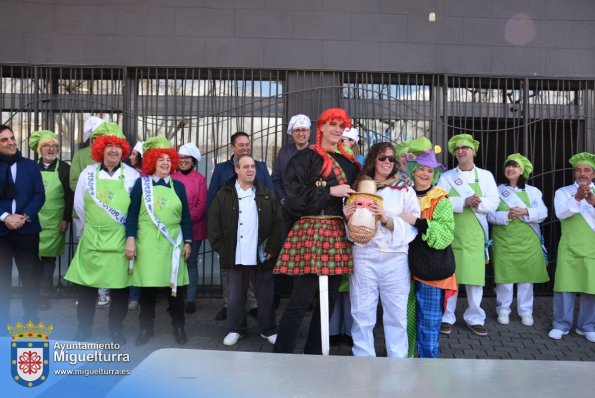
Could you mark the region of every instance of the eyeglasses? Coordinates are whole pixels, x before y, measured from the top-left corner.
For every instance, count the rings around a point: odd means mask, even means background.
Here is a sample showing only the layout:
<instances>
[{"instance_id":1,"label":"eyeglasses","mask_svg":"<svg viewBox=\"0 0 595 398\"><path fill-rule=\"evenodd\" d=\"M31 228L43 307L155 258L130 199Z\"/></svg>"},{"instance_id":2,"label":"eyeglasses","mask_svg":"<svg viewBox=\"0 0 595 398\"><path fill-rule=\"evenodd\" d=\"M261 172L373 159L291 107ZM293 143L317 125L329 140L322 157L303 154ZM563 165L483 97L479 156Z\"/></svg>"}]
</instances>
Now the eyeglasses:
<instances>
[{"instance_id":1,"label":"eyeglasses","mask_svg":"<svg viewBox=\"0 0 595 398\"><path fill-rule=\"evenodd\" d=\"M42 145L42 147L40 148L51 149L55 150L59 149L59 146L57 145Z\"/></svg>"},{"instance_id":2,"label":"eyeglasses","mask_svg":"<svg viewBox=\"0 0 595 398\"><path fill-rule=\"evenodd\" d=\"M303 128L294 128L293 130L292 128L292 133L294 133L304 135L308 134L310 131L309 129Z\"/></svg>"},{"instance_id":3,"label":"eyeglasses","mask_svg":"<svg viewBox=\"0 0 595 398\"><path fill-rule=\"evenodd\" d=\"M467 146L460 146L462 147L458 147L455 149L455 153L457 151L464 151L471 150L471 148Z\"/></svg>"},{"instance_id":4,"label":"eyeglasses","mask_svg":"<svg viewBox=\"0 0 595 398\"><path fill-rule=\"evenodd\" d=\"M377 159L378 161L383 162L387 160L391 163L395 163L396 161L396 157L394 156L381 155L377 157Z\"/></svg>"}]
</instances>

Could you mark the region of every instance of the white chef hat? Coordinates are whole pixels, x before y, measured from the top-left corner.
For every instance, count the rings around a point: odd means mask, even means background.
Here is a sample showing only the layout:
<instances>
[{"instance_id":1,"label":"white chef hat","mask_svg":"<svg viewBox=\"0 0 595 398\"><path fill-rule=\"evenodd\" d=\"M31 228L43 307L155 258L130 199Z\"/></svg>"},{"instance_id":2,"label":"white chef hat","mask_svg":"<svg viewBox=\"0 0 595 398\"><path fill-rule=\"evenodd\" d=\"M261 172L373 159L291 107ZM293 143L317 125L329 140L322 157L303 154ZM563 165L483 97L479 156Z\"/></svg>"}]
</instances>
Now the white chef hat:
<instances>
[{"instance_id":1,"label":"white chef hat","mask_svg":"<svg viewBox=\"0 0 595 398\"><path fill-rule=\"evenodd\" d=\"M143 154L143 146L144 142L142 141L138 141L135 145L133 149L134 150L138 152L141 156L142 158Z\"/></svg>"},{"instance_id":2,"label":"white chef hat","mask_svg":"<svg viewBox=\"0 0 595 398\"><path fill-rule=\"evenodd\" d=\"M341 137L353 139L354 141L358 141L359 139L359 133L357 129L353 127L347 129L345 129Z\"/></svg>"},{"instance_id":3,"label":"white chef hat","mask_svg":"<svg viewBox=\"0 0 595 398\"><path fill-rule=\"evenodd\" d=\"M86 120L84 124L83 133L84 141L85 141L90 137L93 132L99 125L105 121L105 120L95 116L91 116Z\"/></svg>"},{"instance_id":4,"label":"white chef hat","mask_svg":"<svg viewBox=\"0 0 595 398\"><path fill-rule=\"evenodd\" d=\"M298 114L298 115L293 116L288 124L288 127L287 134L291 135L293 129L295 128L304 127L309 129L311 126L311 122L308 116L302 114Z\"/></svg>"},{"instance_id":5,"label":"white chef hat","mask_svg":"<svg viewBox=\"0 0 595 398\"><path fill-rule=\"evenodd\" d=\"M180 147L178 153L181 155L190 156L197 160L198 163L200 161L202 157L199 149L194 143L190 142L190 143L185 144Z\"/></svg>"}]
</instances>

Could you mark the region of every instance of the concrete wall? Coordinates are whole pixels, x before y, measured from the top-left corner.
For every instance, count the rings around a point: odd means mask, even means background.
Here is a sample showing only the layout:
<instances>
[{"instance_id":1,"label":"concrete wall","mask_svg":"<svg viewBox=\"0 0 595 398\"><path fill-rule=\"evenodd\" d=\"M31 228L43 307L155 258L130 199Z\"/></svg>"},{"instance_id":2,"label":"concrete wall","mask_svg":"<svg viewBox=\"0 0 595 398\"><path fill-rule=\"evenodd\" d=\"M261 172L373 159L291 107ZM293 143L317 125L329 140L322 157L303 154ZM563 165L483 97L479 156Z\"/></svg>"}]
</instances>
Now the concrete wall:
<instances>
[{"instance_id":1,"label":"concrete wall","mask_svg":"<svg viewBox=\"0 0 595 398\"><path fill-rule=\"evenodd\" d=\"M589 0L81 0L20 0L16 1L0 1L0 63L19 63L73 65L105 65L276 68L322 70L353 70L469 74L507 76L595 77L595 1ZM428 12L437 13L436 22L428 22Z\"/></svg>"}]
</instances>

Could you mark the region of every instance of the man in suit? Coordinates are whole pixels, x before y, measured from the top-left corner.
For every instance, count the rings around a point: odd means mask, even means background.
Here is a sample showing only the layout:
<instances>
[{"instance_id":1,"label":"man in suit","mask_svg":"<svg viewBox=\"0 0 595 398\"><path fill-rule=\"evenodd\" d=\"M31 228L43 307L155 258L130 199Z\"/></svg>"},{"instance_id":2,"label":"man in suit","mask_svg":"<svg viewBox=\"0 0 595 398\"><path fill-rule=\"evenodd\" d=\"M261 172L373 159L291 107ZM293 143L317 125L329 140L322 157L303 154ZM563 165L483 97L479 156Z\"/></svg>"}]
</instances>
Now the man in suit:
<instances>
[{"instance_id":1,"label":"man in suit","mask_svg":"<svg viewBox=\"0 0 595 398\"><path fill-rule=\"evenodd\" d=\"M217 193L225 184L230 179L235 176L234 157L238 157L241 155L251 155L251 142L248 134L244 132L236 132L231 137L231 146L232 156L228 161L216 164L208 189L207 202L207 215L210 206ZM263 185L274 192L274 185L265 163L264 162L255 160L256 172L256 180L258 184ZM227 320L228 289L226 273L226 269L221 269L221 275L224 303L224 307L220 310L216 316L216 320ZM248 300L249 313L256 318L257 316L257 304L252 284L251 282L248 291Z\"/></svg>"},{"instance_id":2,"label":"man in suit","mask_svg":"<svg viewBox=\"0 0 595 398\"><path fill-rule=\"evenodd\" d=\"M12 270L14 257L23 287L23 303L24 315L21 322L33 321L38 322L39 276L40 267L39 250L39 234L41 229L38 217L38 213L44 204L45 198L44 188L41 174L36 163L29 159L23 157L16 144L15 136L11 128L5 125L0 125L0 222L0 280L0 324L10 323L9 313L10 305L10 296L12 289Z\"/></svg>"}]
</instances>

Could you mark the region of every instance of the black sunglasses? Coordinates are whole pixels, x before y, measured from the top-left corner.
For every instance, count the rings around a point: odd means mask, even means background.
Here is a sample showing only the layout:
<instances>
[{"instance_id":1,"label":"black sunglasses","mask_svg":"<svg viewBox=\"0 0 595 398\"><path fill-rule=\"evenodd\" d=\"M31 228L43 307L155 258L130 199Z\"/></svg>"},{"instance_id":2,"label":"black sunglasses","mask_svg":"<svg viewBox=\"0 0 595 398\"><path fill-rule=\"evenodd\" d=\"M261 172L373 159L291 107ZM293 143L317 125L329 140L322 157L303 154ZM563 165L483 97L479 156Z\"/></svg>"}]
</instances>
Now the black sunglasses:
<instances>
[{"instance_id":1,"label":"black sunglasses","mask_svg":"<svg viewBox=\"0 0 595 398\"><path fill-rule=\"evenodd\" d=\"M394 156L380 155L376 158L381 162L382 162L388 159L389 162L394 163L396 162L396 157Z\"/></svg>"}]
</instances>

